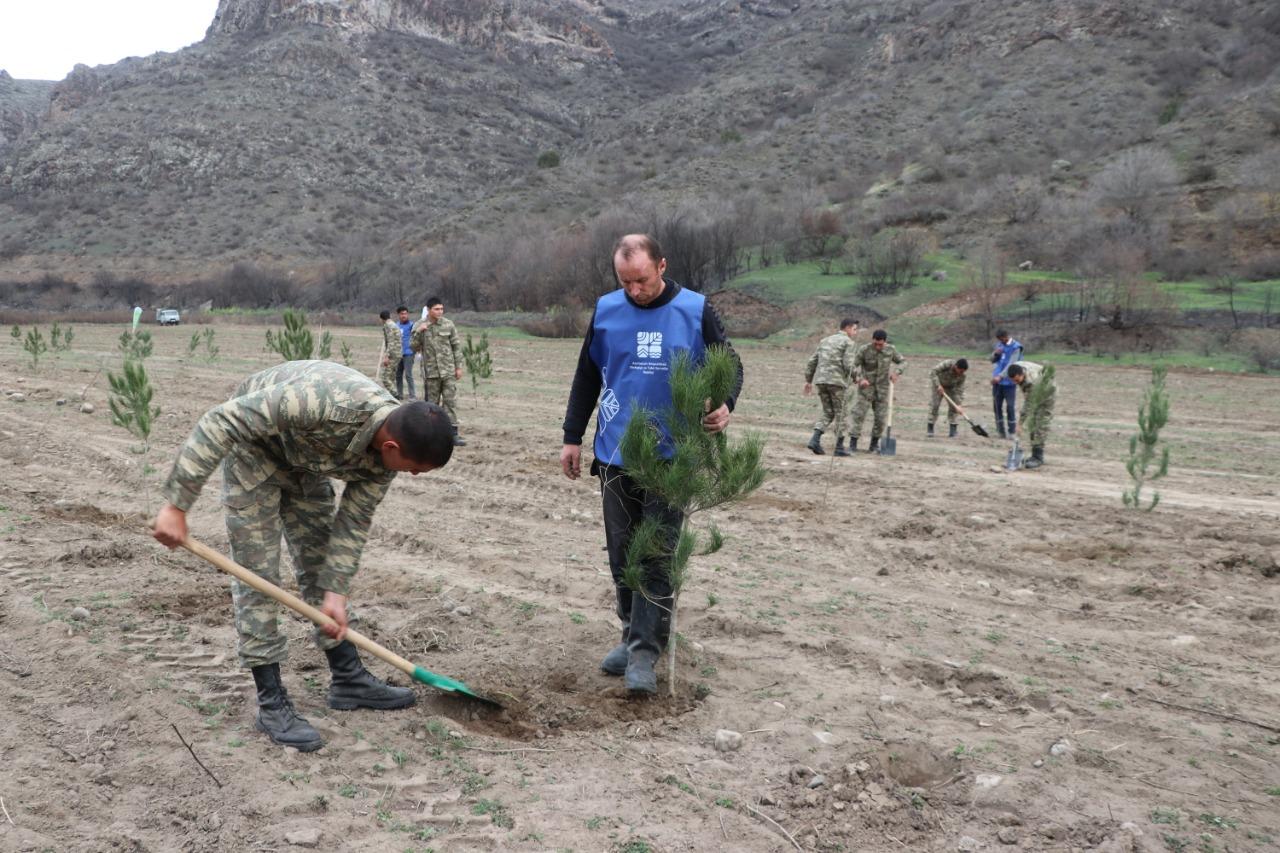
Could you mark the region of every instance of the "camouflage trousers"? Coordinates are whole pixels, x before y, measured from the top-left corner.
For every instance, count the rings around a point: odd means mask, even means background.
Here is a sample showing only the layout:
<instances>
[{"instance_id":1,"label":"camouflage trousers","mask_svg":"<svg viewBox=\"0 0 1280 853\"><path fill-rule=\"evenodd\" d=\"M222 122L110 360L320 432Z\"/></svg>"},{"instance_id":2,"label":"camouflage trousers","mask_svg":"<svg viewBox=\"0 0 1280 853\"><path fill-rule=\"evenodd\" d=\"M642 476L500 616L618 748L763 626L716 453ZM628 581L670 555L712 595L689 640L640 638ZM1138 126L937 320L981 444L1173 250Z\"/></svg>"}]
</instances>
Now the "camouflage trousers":
<instances>
[{"instance_id":1,"label":"camouflage trousers","mask_svg":"<svg viewBox=\"0 0 1280 853\"><path fill-rule=\"evenodd\" d=\"M456 412L456 396L457 380L451 376L446 377L424 377L424 399L428 402L436 403L445 408L452 424L456 427L458 423Z\"/></svg>"},{"instance_id":2,"label":"camouflage trousers","mask_svg":"<svg viewBox=\"0 0 1280 853\"><path fill-rule=\"evenodd\" d=\"M398 396L397 388L395 383L397 370L400 364L401 356L397 354L392 354L387 357L387 364L379 368L378 382L384 389Z\"/></svg>"},{"instance_id":3,"label":"camouflage trousers","mask_svg":"<svg viewBox=\"0 0 1280 853\"><path fill-rule=\"evenodd\" d=\"M937 385L932 385L931 400L928 423L932 424L936 422L940 407L944 401ZM959 404L963 401L964 385L952 387L944 387L940 389L948 395L954 403ZM958 421L958 416L955 408L948 403L948 417L950 425L956 425Z\"/></svg>"},{"instance_id":4,"label":"camouflage trousers","mask_svg":"<svg viewBox=\"0 0 1280 853\"><path fill-rule=\"evenodd\" d=\"M246 489L237 482L228 461L224 461L222 498L233 560L279 587L282 533L289 549L301 598L319 608L325 592L318 585L318 576L325 562L335 507L333 487L328 479L310 474L278 471L256 487ZM238 636L238 655L244 668L283 662L286 657L286 638L279 623L280 606L270 597L235 579L232 584L234 621ZM313 633L317 645L324 650L339 645L316 628Z\"/></svg>"},{"instance_id":5,"label":"camouflage trousers","mask_svg":"<svg viewBox=\"0 0 1280 853\"><path fill-rule=\"evenodd\" d=\"M1028 400L1024 399L1018 418L1019 432L1033 447L1044 445L1050 433L1050 427L1053 417L1056 394L1056 389L1051 389L1051 393L1044 399L1037 412L1027 405Z\"/></svg>"},{"instance_id":6,"label":"camouflage trousers","mask_svg":"<svg viewBox=\"0 0 1280 853\"><path fill-rule=\"evenodd\" d=\"M871 437L876 440L882 435L887 417L888 388L878 388L875 384L864 388L858 388L858 400L853 407L852 416L851 434L855 441L859 438L868 410L874 410L874 422Z\"/></svg>"},{"instance_id":7,"label":"camouflage trousers","mask_svg":"<svg viewBox=\"0 0 1280 853\"><path fill-rule=\"evenodd\" d=\"M843 439L847 431L846 427L847 419L846 414L847 388L842 385L824 383L816 385L818 397L822 410L821 417L814 423L814 429L827 432L835 428L838 439Z\"/></svg>"}]
</instances>

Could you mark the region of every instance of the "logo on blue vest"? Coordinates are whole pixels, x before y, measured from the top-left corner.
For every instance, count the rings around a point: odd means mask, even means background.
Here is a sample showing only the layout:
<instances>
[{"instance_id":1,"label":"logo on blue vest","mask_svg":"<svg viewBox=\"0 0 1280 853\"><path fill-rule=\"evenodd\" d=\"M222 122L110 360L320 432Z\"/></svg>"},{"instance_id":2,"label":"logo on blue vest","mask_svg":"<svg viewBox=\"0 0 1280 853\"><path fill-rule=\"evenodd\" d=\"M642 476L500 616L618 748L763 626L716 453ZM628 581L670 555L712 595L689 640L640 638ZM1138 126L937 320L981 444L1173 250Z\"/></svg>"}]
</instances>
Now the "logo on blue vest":
<instances>
[{"instance_id":1,"label":"logo on blue vest","mask_svg":"<svg viewBox=\"0 0 1280 853\"><path fill-rule=\"evenodd\" d=\"M662 357L662 350L663 336L662 332L646 332L642 331L636 333L637 344L636 349L637 358L656 359Z\"/></svg>"},{"instance_id":2,"label":"logo on blue vest","mask_svg":"<svg viewBox=\"0 0 1280 853\"><path fill-rule=\"evenodd\" d=\"M599 403L599 416L607 422L612 420L618 413L620 409L620 404L613 390L611 389L606 389Z\"/></svg>"}]
</instances>

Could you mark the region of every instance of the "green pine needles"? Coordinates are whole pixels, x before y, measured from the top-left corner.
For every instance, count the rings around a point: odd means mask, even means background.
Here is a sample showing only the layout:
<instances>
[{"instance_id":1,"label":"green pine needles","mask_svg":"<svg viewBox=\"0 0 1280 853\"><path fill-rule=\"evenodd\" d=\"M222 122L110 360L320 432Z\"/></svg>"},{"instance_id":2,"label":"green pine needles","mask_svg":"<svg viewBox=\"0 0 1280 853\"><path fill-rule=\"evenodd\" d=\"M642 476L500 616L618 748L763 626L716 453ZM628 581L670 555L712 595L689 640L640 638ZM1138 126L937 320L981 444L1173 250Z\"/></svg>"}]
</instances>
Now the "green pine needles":
<instances>
[{"instance_id":1,"label":"green pine needles","mask_svg":"<svg viewBox=\"0 0 1280 853\"><path fill-rule=\"evenodd\" d=\"M193 358L199 355L205 362L210 363L217 361L220 351L215 342L215 329L207 327L201 332L193 332L188 344L188 356Z\"/></svg>"},{"instance_id":2,"label":"green pine needles","mask_svg":"<svg viewBox=\"0 0 1280 853\"><path fill-rule=\"evenodd\" d=\"M492 378L492 361L489 348L489 341L486 332L481 335L479 342L474 342L471 333L467 334L462 353L473 389L473 394L477 394L479 380Z\"/></svg>"},{"instance_id":3,"label":"green pine needles","mask_svg":"<svg viewBox=\"0 0 1280 853\"><path fill-rule=\"evenodd\" d=\"M149 438L154 424L160 413L159 406L152 407L153 391L143 363L139 360L125 359L121 375L108 372L110 391L109 403L113 424L122 427L142 441L144 454L149 448Z\"/></svg>"},{"instance_id":4,"label":"green pine needles","mask_svg":"<svg viewBox=\"0 0 1280 853\"><path fill-rule=\"evenodd\" d=\"M125 361L142 361L152 355L154 346L151 333L146 330L127 329L121 335L117 344L124 355Z\"/></svg>"},{"instance_id":5,"label":"green pine needles","mask_svg":"<svg viewBox=\"0 0 1280 853\"><path fill-rule=\"evenodd\" d=\"M1150 511L1158 505L1160 498L1159 492L1153 490L1148 503L1143 506L1142 491L1143 487L1167 474L1170 460L1170 449L1167 444L1160 446L1159 432L1168 422L1170 401L1165 386L1167 371L1166 367L1154 367L1152 373L1151 384L1146 390L1138 412L1138 432L1130 438L1129 458L1126 462L1126 469L1132 481L1132 487L1124 491L1122 496L1125 507Z\"/></svg>"},{"instance_id":6,"label":"green pine needles","mask_svg":"<svg viewBox=\"0 0 1280 853\"><path fill-rule=\"evenodd\" d=\"M305 360L312 359L315 351L315 343L313 335L307 325L305 312L287 307L283 313L284 330L277 331L267 330L266 335L266 345L267 349L278 353L284 361Z\"/></svg>"},{"instance_id":7,"label":"green pine needles","mask_svg":"<svg viewBox=\"0 0 1280 853\"><path fill-rule=\"evenodd\" d=\"M1023 405L1026 411L1025 429L1019 430L1034 442L1042 434L1044 402L1050 393L1050 389L1054 387L1055 370L1054 366L1045 366L1039 379L1035 384Z\"/></svg>"},{"instance_id":8,"label":"green pine needles","mask_svg":"<svg viewBox=\"0 0 1280 853\"><path fill-rule=\"evenodd\" d=\"M721 407L736 382L737 357L724 347L708 348L703 364L696 366L686 352L676 355L669 380L673 399L671 408L663 412L635 408L621 443L626 473L636 484L684 515L680 530L674 534L653 517L644 519L634 531L627 550L624 580L634 592L649 597L644 587L645 561L666 560L672 592L668 649L668 680L671 696L675 695L678 599L688 574L690 560L702 539L691 526L692 515L743 499L762 484L767 474L761 463L764 438L753 433L731 443L723 433L708 434L701 425L704 415ZM705 535L704 555L720 549L725 537L712 525ZM674 451L669 460L662 455L663 444Z\"/></svg>"},{"instance_id":9,"label":"green pine needles","mask_svg":"<svg viewBox=\"0 0 1280 853\"><path fill-rule=\"evenodd\" d=\"M40 357L49 351L49 347L41 331L36 327L32 327L27 333L23 341L23 349L30 358L33 371L38 369Z\"/></svg>"},{"instance_id":10,"label":"green pine needles","mask_svg":"<svg viewBox=\"0 0 1280 853\"><path fill-rule=\"evenodd\" d=\"M52 325L50 335L50 348L52 352L69 352L71 348L74 337L74 329L70 326L63 327L56 320Z\"/></svg>"}]
</instances>

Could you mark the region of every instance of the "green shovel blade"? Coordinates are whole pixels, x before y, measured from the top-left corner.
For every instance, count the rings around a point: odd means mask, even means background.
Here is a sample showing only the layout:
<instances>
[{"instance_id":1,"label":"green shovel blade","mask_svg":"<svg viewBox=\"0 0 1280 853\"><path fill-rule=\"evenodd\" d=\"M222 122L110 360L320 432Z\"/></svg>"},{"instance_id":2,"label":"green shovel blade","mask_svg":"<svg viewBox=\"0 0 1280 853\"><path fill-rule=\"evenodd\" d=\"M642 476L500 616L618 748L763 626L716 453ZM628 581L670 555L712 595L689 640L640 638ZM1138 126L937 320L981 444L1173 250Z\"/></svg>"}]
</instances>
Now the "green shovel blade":
<instances>
[{"instance_id":1,"label":"green shovel blade","mask_svg":"<svg viewBox=\"0 0 1280 853\"><path fill-rule=\"evenodd\" d=\"M499 703L475 693L463 683L432 672L419 666L415 666L413 678L422 683L443 691L459 693L492 705L500 707Z\"/></svg>"}]
</instances>

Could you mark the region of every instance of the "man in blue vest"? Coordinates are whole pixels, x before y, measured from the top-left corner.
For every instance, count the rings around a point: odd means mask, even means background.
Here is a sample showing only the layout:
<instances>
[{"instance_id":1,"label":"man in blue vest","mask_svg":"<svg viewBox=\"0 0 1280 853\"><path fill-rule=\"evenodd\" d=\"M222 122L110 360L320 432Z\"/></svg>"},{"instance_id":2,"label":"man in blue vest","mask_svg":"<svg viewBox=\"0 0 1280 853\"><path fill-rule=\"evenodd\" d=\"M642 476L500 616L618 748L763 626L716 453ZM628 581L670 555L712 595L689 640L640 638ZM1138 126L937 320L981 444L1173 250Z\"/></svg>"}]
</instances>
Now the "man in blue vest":
<instances>
[{"instance_id":1,"label":"man in blue vest","mask_svg":"<svg viewBox=\"0 0 1280 853\"><path fill-rule=\"evenodd\" d=\"M411 346L411 340L415 324L410 318L408 308L401 305L397 310L397 323L401 336L401 360L395 374L397 399L404 399L403 392L404 383L408 386L408 399L413 400L417 398L414 384L414 352Z\"/></svg>"},{"instance_id":2,"label":"man in blue vest","mask_svg":"<svg viewBox=\"0 0 1280 853\"><path fill-rule=\"evenodd\" d=\"M623 638L603 659L600 667L607 675L625 675L625 687L637 695L657 692L656 662L668 639L672 588L667 572L670 559L651 560L645 564L644 593L634 592L623 581L627 545L633 532L645 518L657 518L674 541L684 517L638 487L627 475L619 444L636 405L658 412L671 404L669 374L675 354L683 349L698 361L709 346L731 347L717 314L704 297L663 276L668 265L657 242L650 235L630 234L619 239L613 253L614 271L621 288L600 298L585 336L566 411L561 464L566 477L577 480L581 472L581 442L594 408L598 414L590 474L600 477L607 548ZM742 368L739 360L737 382L725 404L702 419L708 433L725 430L742 384Z\"/></svg>"},{"instance_id":3,"label":"man in blue vest","mask_svg":"<svg viewBox=\"0 0 1280 853\"><path fill-rule=\"evenodd\" d=\"M1005 329L999 329L996 334L998 342L991 358L993 364L992 377L993 403L996 427L1000 438L1005 438L1015 432L1017 422L1016 413L1016 404L1017 386L1007 375L1009 366L1022 359L1023 349L1021 343L1011 337Z\"/></svg>"}]
</instances>

